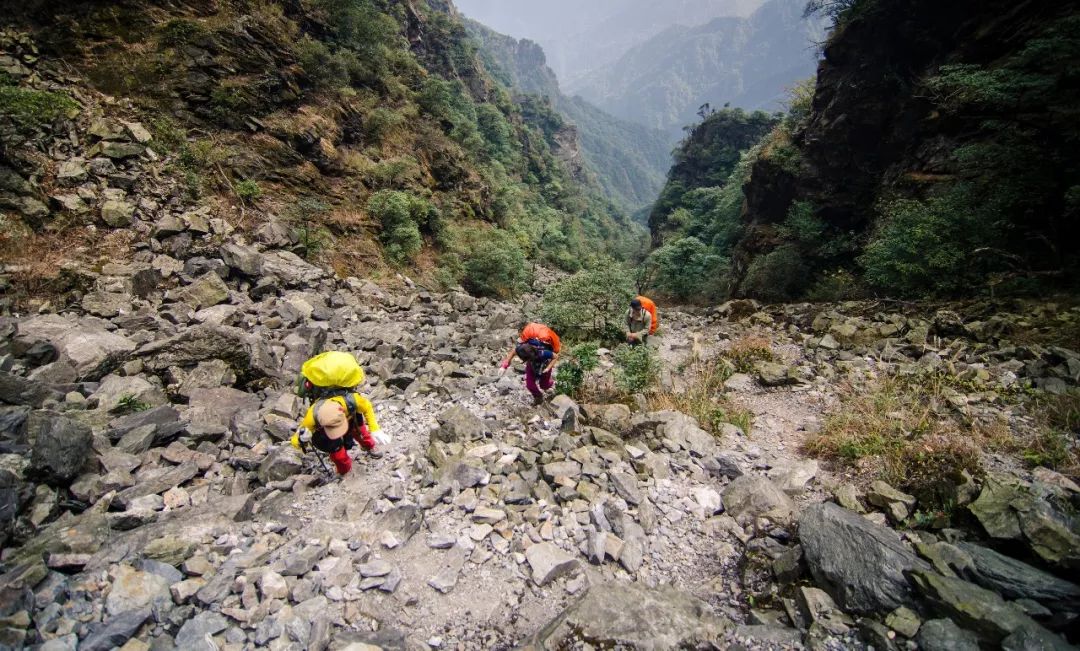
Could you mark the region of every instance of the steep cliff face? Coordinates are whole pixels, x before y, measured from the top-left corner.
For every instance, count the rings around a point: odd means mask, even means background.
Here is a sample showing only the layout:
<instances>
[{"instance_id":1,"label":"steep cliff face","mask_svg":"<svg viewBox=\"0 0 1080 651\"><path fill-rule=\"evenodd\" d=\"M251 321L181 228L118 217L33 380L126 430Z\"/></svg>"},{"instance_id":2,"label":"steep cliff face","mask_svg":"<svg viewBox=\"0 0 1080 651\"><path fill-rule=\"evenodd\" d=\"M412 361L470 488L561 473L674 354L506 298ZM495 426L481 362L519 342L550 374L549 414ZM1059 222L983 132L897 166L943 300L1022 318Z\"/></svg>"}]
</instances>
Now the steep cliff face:
<instances>
[{"instance_id":1,"label":"steep cliff face","mask_svg":"<svg viewBox=\"0 0 1080 651\"><path fill-rule=\"evenodd\" d=\"M1021 2L893 3L864 0L844 14L824 49L809 115L793 123L790 154L783 162L763 155L754 162L745 192L744 234L733 255L732 274L737 293L756 293L746 277L770 273L770 257L797 258L805 280L791 286L791 295L805 291L821 273L840 270L872 290L901 294L974 292L991 285L1018 286L1032 281L1075 282L1079 233L1076 216L1080 166L1076 152L1077 65L1080 61L1080 26L1077 2ZM801 238L790 223L795 212L816 232Z\"/></svg>"}]
</instances>

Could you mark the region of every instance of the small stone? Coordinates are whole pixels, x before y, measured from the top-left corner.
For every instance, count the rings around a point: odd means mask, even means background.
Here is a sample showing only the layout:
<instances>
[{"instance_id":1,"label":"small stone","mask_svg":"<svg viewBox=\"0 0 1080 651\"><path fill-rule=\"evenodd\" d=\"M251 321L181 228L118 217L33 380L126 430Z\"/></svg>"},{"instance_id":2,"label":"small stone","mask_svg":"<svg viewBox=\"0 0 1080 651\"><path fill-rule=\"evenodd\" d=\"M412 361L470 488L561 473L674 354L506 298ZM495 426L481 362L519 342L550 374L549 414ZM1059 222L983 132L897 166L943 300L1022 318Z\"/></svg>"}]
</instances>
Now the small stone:
<instances>
[{"instance_id":1,"label":"small stone","mask_svg":"<svg viewBox=\"0 0 1080 651\"><path fill-rule=\"evenodd\" d=\"M527 561L532 569L532 580L538 586L544 586L552 581L576 571L579 566L578 560L570 556L554 544L546 542L530 546L525 553Z\"/></svg>"},{"instance_id":2,"label":"small stone","mask_svg":"<svg viewBox=\"0 0 1080 651\"><path fill-rule=\"evenodd\" d=\"M266 571L258 578L258 586L263 600L272 599L286 599L289 593L289 589L285 579L281 575L271 571Z\"/></svg>"},{"instance_id":3,"label":"small stone","mask_svg":"<svg viewBox=\"0 0 1080 651\"><path fill-rule=\"evenodd\" d=\"M907 607L900 606L886 617L885 623L888 627L907 638L913 638L917 634L922 622L916 613Z\"/></svg>"},{"instance_id":4,"label":"small stone","mask_svg":"<svg viewBox=\"0 0 1080 651\"><path fill-rule=\"evenodd\" d=\"M506 513L501 510L483 507L478 507L473 513L471 518L474 522L482 524L494 524L506 519Z\"/></svg>"},{"instance_id":5,"label":"small stone","mask_svg":"<svg viewBox=\"0 0 1080 651\"><path fill-rule=\"evenodd\" d=\"M384 577L388 575L393 571L394 567L391 563L383 560L375 560L358 566L357 570L362 577Z\"/></svg>"},{"instance_id":6,"label":"small stone","mask_svg":"<svg viewBox=\"0 0 1080 651\"><path fill-rule=\"evenodd\" d=\"M448 549L454 547L457 541L455 537L445 534L430 534L427 539L427 543L430 548L437 549Z\"/></svg>"}]
</instances>

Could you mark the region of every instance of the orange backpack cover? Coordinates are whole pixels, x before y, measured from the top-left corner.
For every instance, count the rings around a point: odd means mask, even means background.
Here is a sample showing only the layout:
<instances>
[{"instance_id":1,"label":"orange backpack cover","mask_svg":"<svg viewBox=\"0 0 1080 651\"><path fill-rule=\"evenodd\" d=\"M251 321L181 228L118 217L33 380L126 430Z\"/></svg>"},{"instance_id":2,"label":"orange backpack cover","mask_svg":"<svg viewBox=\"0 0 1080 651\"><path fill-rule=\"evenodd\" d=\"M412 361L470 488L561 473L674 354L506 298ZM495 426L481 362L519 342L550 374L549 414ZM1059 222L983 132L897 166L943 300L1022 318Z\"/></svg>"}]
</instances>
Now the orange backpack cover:
<instances>
[{"instance_id":1,"label":"orange backpack cover","mask_svg":"<svg viewBox=\"0 0 1080 651\"><path fill-rule=\"evenodd\" d=\"M524 342L530 339L536 339L549 345L554 353L560 353L561 343L559 337L552 329L545 325L537 323L530 323L525 326L520 335L520 340Z\"/></svg>"},{"instance_id":2,"label":"orange backpack cover","mask_svg":"<svg viewBox=\"0 0 1080 651\"><path fill-rule=\"evenodd\" d=\"M636 298L641 304L643 309L651 315L651 324L649 334L654 334L657 329L659 323L656 303L644 296L637 296Z\"/></svg>"}]
</instances>

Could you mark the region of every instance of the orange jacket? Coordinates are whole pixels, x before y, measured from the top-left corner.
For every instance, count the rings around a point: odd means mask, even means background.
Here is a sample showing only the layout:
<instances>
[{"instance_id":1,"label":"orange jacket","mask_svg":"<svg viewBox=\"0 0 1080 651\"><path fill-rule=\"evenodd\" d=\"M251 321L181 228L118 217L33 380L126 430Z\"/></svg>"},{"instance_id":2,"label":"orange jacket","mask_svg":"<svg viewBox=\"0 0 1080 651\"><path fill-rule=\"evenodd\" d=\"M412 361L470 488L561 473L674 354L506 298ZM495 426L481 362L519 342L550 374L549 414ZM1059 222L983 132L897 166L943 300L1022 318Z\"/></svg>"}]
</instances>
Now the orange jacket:
<instances>
[{"instance_id":1,"label":"orange jacket","mask_svg":"<svg viewBox=\"0 0 1080 651\"><path fill-rule=\"evenodd\" d=\"M557 334L550 328L545 325L537 323L530 323L525 326L520 335L520 341L525 342L531 339L536 339L550 346L553 352L559 353L561 348L561 343Z\"/></svg>"},{"instance_id":2,"label":"orange jacket","mask_svg":"<svg viewBox=\"0 0 1080 651\"><path fill-rule=\"evenodd\" d=\"M654 301L644 296L637 296L636 298L641 304L643 309L651 315L651 324L649 334L654 334L658 326L658 318L657 307Z\"/></svg>"}]
</instances>

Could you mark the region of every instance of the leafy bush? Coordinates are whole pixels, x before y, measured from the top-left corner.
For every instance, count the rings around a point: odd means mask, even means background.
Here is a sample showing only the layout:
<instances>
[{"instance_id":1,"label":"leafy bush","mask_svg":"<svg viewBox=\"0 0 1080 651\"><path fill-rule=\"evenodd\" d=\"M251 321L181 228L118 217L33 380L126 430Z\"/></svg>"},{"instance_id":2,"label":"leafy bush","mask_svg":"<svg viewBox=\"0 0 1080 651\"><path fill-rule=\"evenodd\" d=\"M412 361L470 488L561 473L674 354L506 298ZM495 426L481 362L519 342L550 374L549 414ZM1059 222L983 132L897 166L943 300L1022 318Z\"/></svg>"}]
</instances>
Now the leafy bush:
<instances>
[{"instance_id":1,"label":"leafy bush","mask_svg":"<svg viewBox=\"0 0 1080 651\"><path fill-rule=\"evenodd\" d=\"M809 271L798 248L793 245L783 245L765 255L754 258L747 270L739 290L749 296L753 296L765 301L780 302L796 297L805 287Z\"/></svg>"},{"instance_id":2,"label":"leafy bush","mask_svg":"<svg viewBox=\"0 0 1080 651\"><path fill-rule=\"evenodd\" d=\"M579 272L556 283L547 289L540 310L543 320L563 336L580 339L594 339L609 342L622 340L625 315L634 293L630 274L618 264L610 263L601 268Z\"/></svg>"},{"instance_id":3,"label":"leafy bush","mask_svg":"<svg viewBox=\"0 0 1080 651\"><path fill-rule=\"evenodd\" d=\"M421 228L432 234L441 227L438 209L427 200L406 192L387 190L381 190L370 197L367 204L368 211L381 222L382 230L380 238L384 246L384 251L388 259L395 264L401 265L411 261L422 248Z\"/></svg>"},{"instance_id":4,"label":"leafy bush","mask_svg":"<svg viewBox=\"0 0 1080 651\"><path fill-rule=\"evenodd\" d=\"M235 193L240 200L245 203L250 203L256 200L262 196L262 190L259 184L255 180L245 179L235 184Z\"/></svg>"},{"instance_id":5,"label":"leafy bush","mask_svg":"<svg viewBox=\"0 0 1080 651\"><path fill-rule=\"evenodd\" d=\"M619 388L629 393L637 393L652 387L659 379L661 367L659 357L655 350L646 345L631 346L623 344L616 348L613 354L616 367L616 383Z\"/></svg>"},{"instance_id":6,"label":"leafy bush","mask_svg":"<svg viewBox=\"0 0 1080 651\"><path fill-rule=\"evenodd\" d=\"M647 264L655 269L654 283L657 288L680 299L686 299L696 296L714 297L720 294L725 286L727 266L726 261L696 237L684 237L664 245L650 254Z\"/></svg>"},{"instance_id":7,"label":"leafy bush","mask_svg":"<svg viewBox=\"0 0 1080 651\"><path fill-rule=\"evenodd\" d=\"M293 234L295 238L297 251L304 258L310 260L314 259L334 241L329 231L323 227L314 226L307 224L301 224L293 229Z\"/></svg>"},{"instance_id":8,"label":"leafy bush","mask_svg":"<svg viewBox=\"0 0 1080 651\"><path fill-rule=\"evenodd\" d=\"M350 63L348 55L344 55L340 52L332 52L326 44L305 35L296 45L297 57L301 67L316 88L338 88L348 85L350 78Z\"/></svg>"},{"instance_id":9,"label":"leafy bush","mask_svg":"<svg viewBox=\"0 0 1080 651\"><path fill-rule=\"evenodd\" d=\"M753 335L747 335L736 339L725 353L725 357L730 360L735 370L741 373L749 373L753 371L755 363L759 361L771 361L774 357L769 340L763 336Z\"/></svg>"},{"instance_id":10,"label":"leafy bush","mask_svg":"<svg viewBox=\"0 0 1080 651\"><path fill-rule=\"evenodd\" d=\"M468 247L462 254L462 284L469 292L477 295L504 298L513 298L526 289L531 279L531 274L524 254L517 242L510 233L500 229L489 229L476 232L467 237Z\"/></svg>"},{"instance_id":11,"label":"leafy bush","mask_svg":"<svg viewBox=\"0 0 1080 651\"><path fill-rule=\"evenodd\" d=\"M586 342L573 347L558 366L556 377L556 392L575 398L579 397L587 373L595 369L599 364L598 351L598 344L594 342Z\"/></svg>"},{"instance_id":12,"label":"leafy bush","mask_svg":"<svg viewBox=\"0 0 1080 651\"><path fill-rule=\"evenodd\" d=\"M882 222L866 247L860 259L870 283L894 292L910 296L945 295L966 292L984 281L985 266L975 254L977 250L994 246L1001 238L995 225L979 218L961 192L955 190L925 201L913 199L897 199L880 204Z\"/></svg>"},{"instance_id":13,"label":"leafy bush","mask_svg":"<svg viewBox=\"0 0 1080 651\"><path fill-rule=\"evenodd\" d=\"M179 47L191 43L206 34L206 29L199 23L189 19L177 18L169 21L160 29L160 40L163 45L170 47Z\"/></svg>"}]
</instances>

